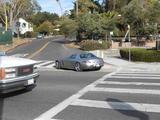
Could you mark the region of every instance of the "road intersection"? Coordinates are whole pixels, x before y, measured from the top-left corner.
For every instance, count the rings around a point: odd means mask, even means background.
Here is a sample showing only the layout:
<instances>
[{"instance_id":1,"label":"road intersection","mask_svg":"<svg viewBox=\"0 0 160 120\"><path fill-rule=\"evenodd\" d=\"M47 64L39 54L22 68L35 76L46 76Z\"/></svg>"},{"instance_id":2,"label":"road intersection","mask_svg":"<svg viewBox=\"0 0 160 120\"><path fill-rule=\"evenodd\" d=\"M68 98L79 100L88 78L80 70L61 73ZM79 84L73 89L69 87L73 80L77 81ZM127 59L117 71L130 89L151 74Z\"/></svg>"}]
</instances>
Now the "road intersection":
<instances>
[{"instance_id":1,"label":"road intersection","mask_svg":"<svg viewBox=\"0 0 160 120\"><path fill-rule=\"evenodd\" d=\"M98 72L92 71L81 72L77 72L70 70L57 70L53 67L55 66L54 60L58 58L66 57L71 54L77 52L82 52L76 48L64 47L64 39L60 40L56 40L52 39L48 39L33 41L33 44L29 44L19 48L8 54L14 56L18 55L18 57L26 57L34 54L34 52L40 49L50 41L53 41L47 44L46 48L31 58L37 61L37 66L40 72L40 78L37 83L37 87L32 91L28 92L24 91L17 92L7 95L0 99L1 103L1 114L2 120L159 120L160 116L160 75L158 71L150 71L146 70L146 67L139 67L128 63L124 61L118 61L119 60L112 57L108 57L106 62L110 62L112 64L106 64L102 70ZM121 62L125 65L120 65L120 62ZM113 63L118 63L114 66Z\"/></svg>"}]
</instances>

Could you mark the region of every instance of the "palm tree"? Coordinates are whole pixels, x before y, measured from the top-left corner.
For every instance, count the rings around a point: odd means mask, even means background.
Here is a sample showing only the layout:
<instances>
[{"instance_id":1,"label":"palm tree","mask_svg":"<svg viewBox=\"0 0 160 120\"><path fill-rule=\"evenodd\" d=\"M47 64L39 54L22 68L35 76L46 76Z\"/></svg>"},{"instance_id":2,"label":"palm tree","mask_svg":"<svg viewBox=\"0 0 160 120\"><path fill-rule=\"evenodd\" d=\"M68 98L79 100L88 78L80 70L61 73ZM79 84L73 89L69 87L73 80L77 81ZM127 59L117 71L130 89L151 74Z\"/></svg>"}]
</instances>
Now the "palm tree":
<instances>
[{"instance_id":1,"label":"palm tree","mask_svg":"<svg viewBox=\"0 0 160 120\"><path fill-rule=\"evenodd\" d=\"M60 0L56 0L56 1L59 5L61 11L61 15L63 15L63 8L62 8Z\"/></svg>"}]
</instances>

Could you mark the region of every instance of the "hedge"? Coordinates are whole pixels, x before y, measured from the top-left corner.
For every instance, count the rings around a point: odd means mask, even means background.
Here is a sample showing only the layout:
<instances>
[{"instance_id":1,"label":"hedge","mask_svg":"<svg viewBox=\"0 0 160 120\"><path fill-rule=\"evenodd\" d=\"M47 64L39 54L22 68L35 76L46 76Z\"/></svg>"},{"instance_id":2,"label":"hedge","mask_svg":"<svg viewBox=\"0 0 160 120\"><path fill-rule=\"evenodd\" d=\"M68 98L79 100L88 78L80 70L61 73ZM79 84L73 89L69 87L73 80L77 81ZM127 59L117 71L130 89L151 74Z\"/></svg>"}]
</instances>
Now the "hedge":
<instances>
[{"instance_id":1,"label":"hedge","mask_svg":"<svg viewBox=\"0 0 160 120\"><path fill-rule=\"evenodd\" d=\"M102 43L97 42L99 41L93 40L89 40L81 42L80 46L82 50L89 51L93 50L106 49L110 48L111 44L110 42L105 40L106 41L102 41Z\"/></svg>"},{"instance_id":2,"label":"hedge","mask_svg":"<svg viewBox=\"0 0 160 120\"><path fill-rule=\"evenodd\" d=\"M131 49L131 53L130 51L131 55L131 61L135 61L146 62L160 62L160 51L156 50L152 50L142 49ZM124 59L128 59L129 57L129 49L121 49L120 52L121 57Z\"/></svg>"}]
</instances>

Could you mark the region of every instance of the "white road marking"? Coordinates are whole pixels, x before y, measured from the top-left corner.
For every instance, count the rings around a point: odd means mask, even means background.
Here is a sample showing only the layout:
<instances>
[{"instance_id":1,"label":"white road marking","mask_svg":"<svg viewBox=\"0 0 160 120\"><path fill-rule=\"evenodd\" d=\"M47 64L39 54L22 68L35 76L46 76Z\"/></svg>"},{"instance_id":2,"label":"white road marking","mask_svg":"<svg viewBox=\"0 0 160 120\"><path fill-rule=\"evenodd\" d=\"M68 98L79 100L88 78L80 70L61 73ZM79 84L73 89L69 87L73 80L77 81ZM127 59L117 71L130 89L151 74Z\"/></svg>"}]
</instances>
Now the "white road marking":
<instances>
[{"instance_id":1,"label":"white road marking","mask_svg":"<svg viewBox=\"0 0 160 120\"><path fill-rule=\"evenodd\" d=\"M143 72L120 72L116 74L145 74L143 75L152 74L160 74L160 72L145 72L141 71Z\"/></svg>"},{"instance_id":2,"label":"white road marking","mask_svg":"<svg viewBox=\"0 0 160 120\"><path fill-rule=\"evenodd\" d=\"M55 67L55 63L45 66L47 68L51 68Z\"/></svg>"},{"instance_id":3,"label":"white road marking","mask_svg":"<svg viewBox=\"0 0 160 120\"><path fill-rule=\"evenodd\" d=\"M153 77L151 76L156 77L160 77L160 73L159 75L157 74L153 75L155 74L134 74L130 73L132 74L116 74L116 76L131 76L142 77L146 76L144 77Z\"/></svg>"},{"instance_id":4,"label":"white road marking","mask_svg":"<svg viewBox=\"0 0 160 120\"><path fill-rule=\"evenodd\" d=\"M72 103L70 104L73 106L80 106L89 107L102 108L121 110L139 111L145 112L149 112L160 113L160 105L154 104L150 104L136 103L120 102L112 102L102 101L88 100L78 99Z\"/></svg>"},{"instance_id":5,"label":"white road marking","mask_svg":"<svg viewBox=\"0 0 160 120\"><path fill-rule=\"evenodd\" d=\"M45 62L43 61L36 61L36 63L37 65Z\"/></svg>"},{"instance_id":6,"label":"white road marking","mask_svg":"<svg viewBox=\"0 0 160 120\"><path fill-rule=\"evenodd\" d=\"M50 120L60 120L60 119L50 119ZM62 120L62 119L61 119Z\"/></svg>"},{"instance_id":7,"label":"white road marking","mask_svg":"<svg viewBox=\"0 0 160 120\"><path fill-rule=\"evenodd\" d=\"M121 68L120 68L115 72L113 72L109 74L107 74L101 78L97 80L91 84L87 86L81 90L77 93L68 98L59 104L47 111L41 115L37 118L34 120L50 120L52 118L67 107L73 102L82 96L91 89L95 87L99 82L103 81L109 77L110 76L111 76L117 72L121 70Z\"/></svg>"},{"instance_id":8,"label":"white road marking","mask_svg":"<svg viewBox=\"0 0 160 120\"><path fill-rule=\"evenodd\" d=\"M40 64L35 65L38 67L44 66L53 62L54 61L47 61Z\"/></svg>"},{"instance_id":9,"label":"white road marking","mask_svg":"<svg viewBox=\"0 0 160 120\"><path fill-rule=\"evenodd\" d=\"M115 82L109 81L103 81L99 83L102 84L107 84L120 85L140 85L153 86L160 86L160 83L150 83L136 82L121 82L113 81Z\"/></svg>"},{"instance_id":10,"label":"white road marking","mask_svg":"<svg viewBox=\"0 0 160 120\"><path fill-rule=\"evenodd\" d=\"M160 90L156 90L142 89L130 89L116 88L106 88L100 87L97 87L93 88L89 91L103 92L108 92L119 93L123 93L138 94L151 94L152 96L152 94L156 95L160 95Z\"/></svg>"},{"instance_id":11,"label":"white road marking","mask_svg":"<svg viewBox=\"0 0 160 120\"><path fill-rule=\"evenodd\" d=\"M68 50L68 49L63 43L62 47L66 50Z\"/></svg>"},{"instance_id":12,"label":"white road marking","mask_svg":"<svg viewBox=\"0 0 160 120\"><path fill-rule=\"evenodd\" d=\"M160 77L141 77L129 76L112 76L108 78L123 78L136 79L160 79Z\"/></svg>"},{"instance_id":13,"label":"white road marking","mask_svg":"<svg viewBox=\"0 0 160 120\"><path fill-rule=\"evenodd\" d=\"M16 54L10 56L17 57L24 57L30 55L27 53L25 54Z\"/></svg>"}]
</instances>

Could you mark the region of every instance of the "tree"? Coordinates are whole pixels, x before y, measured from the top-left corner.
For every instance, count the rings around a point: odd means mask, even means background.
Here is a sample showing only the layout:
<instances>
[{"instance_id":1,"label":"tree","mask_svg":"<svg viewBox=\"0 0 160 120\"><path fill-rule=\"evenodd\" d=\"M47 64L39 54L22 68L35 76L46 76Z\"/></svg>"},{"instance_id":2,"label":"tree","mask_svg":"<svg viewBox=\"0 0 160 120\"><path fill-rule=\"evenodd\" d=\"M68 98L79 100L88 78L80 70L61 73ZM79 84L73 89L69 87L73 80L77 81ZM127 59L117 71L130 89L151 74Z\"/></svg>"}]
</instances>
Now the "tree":
<instances>
[{"instance_id":1,"label":"tree","mask_svg":"<svg viewBox=\"0 0 160 120\"><path fill-rule=\"evenodd\" d=\"M128 29L127 28L128 23L131 27L132 33L132 35L141 36L139 33L140 33L140 29L143 27L144 19L144 12L142 6L136 1L138 0L131 0L133 1L128 4L128 5L124 7L122 11L122 17L123 15L122 20L122 22L123 20L125 24L123 25L127 26L124 28Z\"/></svg>"},{"instance_id":2,"label":"tree","mask_svg":"<svg viewBox=\"0 0 160 120\"><path fill-rule=\"evenodd\" d=\"M3 20L3 23L8 24L4 21L6 21L6 15L8 19L7 23L8 22L9 24L9 28L11 28L12 30L13 24L13 23L17 18L30 15L35 12L39 11L41 9L36 0L0 0L0 18L2 22Z\"/></svg>"},{"instance_id":3,"label":"tree","mask_svg":"<svg viewBox=\"0 0 160 120\"><path fill-rule=\"evenodd\" d=\"M79 34L77 33L78 29L78 25L76 21L71 19L66 18L60 21L59 22L60 26L60 30L65 36L66 37L72 38L77 36L75 35Z\"/></svg>"},{"instance_id":4,"label":"tree","mask_svg":"<svg viewBox=\"0 0 160 120\"><path fill-rule=\"evenodd\" d=\"M149 35L155 36L160 33L159 27L158 27L160 24L160 2L156 1L154 1L150 2L148 5L147 3L147 7L145 11L145 25L143 29L142 30L142 31L149 39Z\"/></svg>"},{"instance_id":5,"label":"tree","mask_svg":"<svg viewBox=\"0 0 160 120\"><path fill-rule=\"evenodd\" d=\"M45 12L38 12L38 13L31 16L27 16L26 19L30 22L37 26L37 27L41 25L43 22L48 21L52 23L54 25L55 25L57 20L59 20L59 16L58 15L54 13L53 15L53 13Z\"/></svg>"},{"instance_id":6,"label":"tree","mask_svg":"<svg viewBox=\"0 0 160 120\"><path fill-rule=\"evenodd\" d=\"M57 2L59 6L61 11L61 15L63 15L63 10L60 0L56 0L56 2Z\"/></svg>"},{"instance_id":7,"label":"tree","mask_svg":"<svg viewBox=\"0 0 160 120\"><path fill-rule=\"evenodd\" d=\"M80 0L76 1L78 2L78 13L80 14L84 14L93 13L93 12L97 7L97 5L91 0ZM74 11L77 11L75 10L76 8L76 3L74 3Z\"/></svg>"},{"instance_id":8,"label":"tree","mask_svg":"<svg viewBox=\"0 0 160 120\"><path fill-rule=\"evenodd\" d=\"M54 31L54 27L51 22L47 21L43 22L37 29L37 32L41 33L46 35L49 34L49 33Z\"/></svg>"},{"instance_id":9,"label":"tree","mask_svg":"<svg viewBox=\"0 0 160 120\"><path fill-rule=\"evenodd\" d=\"M127 5L128 5L129 2L131 2L131 0L103 0L102 5L104 12L109 11L115 10L118 11L122 9L120 8L122 8Z\"/></svg>"}]
</instances>

